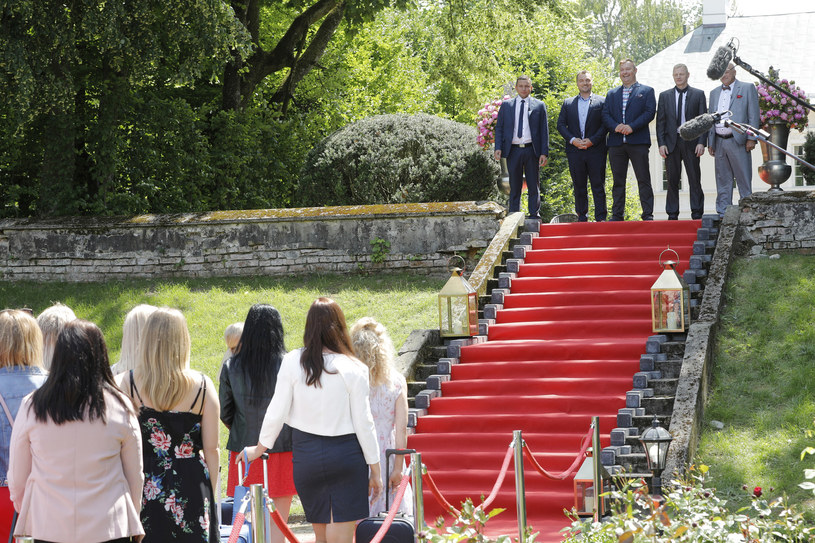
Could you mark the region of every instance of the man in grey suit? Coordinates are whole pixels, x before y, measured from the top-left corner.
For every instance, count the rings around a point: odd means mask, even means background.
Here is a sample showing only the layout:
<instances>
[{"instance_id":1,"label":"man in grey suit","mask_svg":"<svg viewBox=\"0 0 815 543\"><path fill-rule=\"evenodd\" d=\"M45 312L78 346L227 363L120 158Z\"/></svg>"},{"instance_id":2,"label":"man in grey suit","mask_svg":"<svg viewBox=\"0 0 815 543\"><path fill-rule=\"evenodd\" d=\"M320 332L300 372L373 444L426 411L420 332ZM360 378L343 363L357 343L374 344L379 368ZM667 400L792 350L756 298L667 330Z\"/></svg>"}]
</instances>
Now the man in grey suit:
<instances>
[{"instance_id":1,"label":"man in grey suit","mask_svg":"<svg viewBox=\"0 0 815 543\"><path fill-rule=\"evenodd\" d=\"M694 141L686 141L678 137L678 128L685 122L707 112L706 100L704 91L688 86L688 70L686 64L676 64L673 69L673 76L676 86L659 94L656 122L656 133L660 156L666 161L667 181L668 185L665 209L669 220L677 220L679 215L679 189L682 165L684 163L687 176L690 195L691 219L700 219L704 212L704 193L701 186L700 158L704 151L708 136L704 134Z\"/></svg>"},{"instance_id":2,"label":"man in grey suit","mask_svg":"<svg viewBox=\"0 0 815 543\"><path fill-rule=\"evenodd\" d=\"M722 122L717 123L710 131L708 138L708 147L710 155L715 157L715 170L717 190L716 212L722 217L727 206L732 204L733 180L735 178L741 199L752 194L752 166L751 153L756 145L756 138L733 131ZM758 95L755 85L736 80L735 64L731 62L721 79L722 85L710 92L709 112L723 112L728 110L732 112L731 121L758 127L760 119Z\"/></svg>"}]
</instances>

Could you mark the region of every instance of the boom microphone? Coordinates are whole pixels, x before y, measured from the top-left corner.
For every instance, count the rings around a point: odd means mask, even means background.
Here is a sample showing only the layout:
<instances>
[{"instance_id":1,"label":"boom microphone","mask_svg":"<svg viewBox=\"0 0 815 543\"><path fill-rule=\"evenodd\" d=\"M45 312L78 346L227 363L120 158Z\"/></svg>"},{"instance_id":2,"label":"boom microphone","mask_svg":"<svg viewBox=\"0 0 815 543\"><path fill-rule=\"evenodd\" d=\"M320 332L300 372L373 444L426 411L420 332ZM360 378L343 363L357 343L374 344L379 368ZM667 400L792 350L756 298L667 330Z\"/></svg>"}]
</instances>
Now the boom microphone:
<instances>
[{"instance_id":1,"label":"boom microphone","mask_svg":"<svg viewBox=\"0 0 815 543\"><path fill-rule=\"evenodd\" d=\"M725 111L712 114L708 113L703 114L685 122L679 128L679 133L681 138L687 141L692 141L697 139L711 129L718 122L723 118L727 118L733 114L729 111Z\"/></svg>"},{"instance_id":2,"label":"boom microphone","mask_svg":"<svg viewBox=\"0 0 815 543\"><path fill-rule=\"evenodd\" d=\"M719 47L714 55L706 72L708 77L712 80L719 80L723 76L734 56L734 52L729 43L728 45Z\"/></svg>"}]
</instances>

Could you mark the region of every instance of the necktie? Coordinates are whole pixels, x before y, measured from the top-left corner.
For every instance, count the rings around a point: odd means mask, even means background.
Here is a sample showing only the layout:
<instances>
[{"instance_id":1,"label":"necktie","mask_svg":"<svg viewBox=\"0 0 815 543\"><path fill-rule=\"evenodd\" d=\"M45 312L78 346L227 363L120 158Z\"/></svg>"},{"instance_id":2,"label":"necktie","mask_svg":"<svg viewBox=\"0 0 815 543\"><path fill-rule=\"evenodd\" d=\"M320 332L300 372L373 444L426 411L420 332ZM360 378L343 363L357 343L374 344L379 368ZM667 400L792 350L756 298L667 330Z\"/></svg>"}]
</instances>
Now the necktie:
<instances>
[{"instance_id":1,"label":"necktie","mask_svg":"<svg viewBox=\"0 0 815 543\"><path fill-rule=\"evenodd\" d=\"M683 120L683 115L682 117L683 109L683 96L687 90L687 86L685 89L677 89L679 95L677 105L677 109L676 118L678 124L682 124Z\"/></svg>"},{"instance_id":2,"label":"necktie","mask_svg":"<svg viewBox=\"0 0 815 543\"><path fill-rule=\"evenodd\" d=\"M524 118L524 110L525 100L521 100L518 120L517 137L520 138L523 136Z\"/></svg>"}]
</instances>

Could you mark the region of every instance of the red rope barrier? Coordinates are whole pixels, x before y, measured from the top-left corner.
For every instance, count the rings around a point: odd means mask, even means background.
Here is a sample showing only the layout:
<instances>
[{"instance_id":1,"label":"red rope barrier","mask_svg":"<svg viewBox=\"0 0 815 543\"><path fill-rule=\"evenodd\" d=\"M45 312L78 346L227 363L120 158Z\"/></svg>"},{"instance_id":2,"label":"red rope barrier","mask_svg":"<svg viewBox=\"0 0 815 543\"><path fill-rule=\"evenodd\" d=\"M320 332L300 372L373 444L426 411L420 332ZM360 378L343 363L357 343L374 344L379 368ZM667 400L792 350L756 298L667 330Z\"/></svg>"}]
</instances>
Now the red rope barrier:
<instances>
[{"instance_id":1,"label":"red rope barrier","mask_svg":"<svg viewBox=\"0 0 815 543\"><path fill-rule=\"evenodd\" d=\"M574 461L565 471L556 474L550 473L541 466L534 457L527 444L524 442L523 449L524 455L541 475L553 480L563 480L570 476L578 467L585 455L591 442L593 427L591 427L581 443L581 449ZM599 454L598 450L593 454Z\"/></svg>"},{"instance_id":2,"label":"red rope barrier","mask_svg":"<svg viewBox=\"0 0 815 543\"><path fill-rule=\"evenodd\" d=\"M240 535L240 531L245 521L245 514L249 501L249 495L247 494L240 504L239 509L235 516L229 538L227 543L237 543Z\"/></svg>"},{"instance_id":3,"label":"red rope barrier","mask_svg":"<svg viewBox=\"0 0 815 543\"><path fill-rule=\"evenodd\" d=\"M508 470L509 464L513 454L513 449L511 445L507 450L502 466L501 471L490 494L484 502L477 507L484 511L496 498Z\"/></svg>"},{"instance_id":4,"label":"red rope barrier","mask_svg":"<svg viewBox=\"0 0 815 543\"><path fill-rule=\"evenodd\" d=\"M456 516L460 516L461 512L457 509L444 498L428 471L424 471L422 478L424 482L429 488L439 504L446 510Z\"/></svg>"},{"instance_id":5,"label":"red rope barrier","mask_svg":"<svg viewBox=\"0 0 815 543\"><path fill-rule=\"evenodd\" d=\"M299 541L295 535L291 530L280 514L277 510L272 508L270 504L271 500L267 500L267 508L269 509L270 513L272 519L276 525L281 531L287 540L291 543L299 543Z\"/></svg>"},{"instance_id":6,"label":"red rope barrier","mask_svg":"<svg viewBox=\"0 0 815 543\"><path fill-rule=\"evenodd\" d=\"M381 543L382 540L387 533L397 513L403 499L410 478L410 474L405 474L402 479L398 488L392 505L382 525L373 538L370 543ZM383 489L383 492L387 492L387 489Z\"/></svg>"}]
</instances>

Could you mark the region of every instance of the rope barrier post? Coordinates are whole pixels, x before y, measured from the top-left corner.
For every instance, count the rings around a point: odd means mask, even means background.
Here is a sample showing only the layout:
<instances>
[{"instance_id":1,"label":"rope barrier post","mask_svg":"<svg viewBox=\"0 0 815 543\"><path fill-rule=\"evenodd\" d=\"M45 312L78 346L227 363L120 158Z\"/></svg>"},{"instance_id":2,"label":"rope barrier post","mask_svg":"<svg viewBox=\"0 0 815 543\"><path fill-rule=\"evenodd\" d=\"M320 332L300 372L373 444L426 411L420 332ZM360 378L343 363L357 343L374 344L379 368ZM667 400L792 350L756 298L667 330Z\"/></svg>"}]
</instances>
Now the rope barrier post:
<instances>
[{"instance_id":1,"label":"rope barrier post","mask_svg":"<svg viewBox=\"0 0 815 543\"><path fill-rule=\"evenodd\" d=\"M514 430L513 435L515 478L516 500L519 535L519 543L525 543L525 539L527 530L527 517L525 493L525 486L523 462L523 449L524 445L521 430Z\"/></svg>"},{"instance_id":2,"label":"rope barrier post","mask_svg":"<svg viewBox=\"0 0 815 543\"><path fill-rule=\"evenodd\" d=\"M592 459L594 491L594 506L593 519L595 523L600 522L602 497L603 489L602 484L600 458L600 417L595 415L592 419L592 425L593 429L592 436Z\"/></svg>"},{"instance_id":3,"label":"rope barrier post","mask_svg":"<svg viewBox=\"0 0 815 543\"><path fill-rule=\"evenodd\" d=\"M411 460L412 481L414 486L413 490L414 508L414 538L416 543L420 543L424 539L419 535L425 531L422 483L423 467L421 457L421 453L415 452L410 454Z\"/></svg>"},{"instance_id":4,"label":"rope barrier post","mask_svg":"<svg viewBox=\"0 0 815 543\"><path fill-rule=\"evenodd\" d=\"M266 510L264 496L264 488L262 484L251 484L250 489L251 525L252 541L256 543L267 543L267 529L265 518L265 512Z\"/></svg>"}]
</instances>

